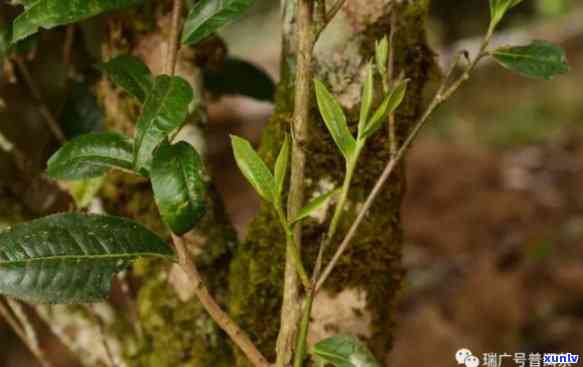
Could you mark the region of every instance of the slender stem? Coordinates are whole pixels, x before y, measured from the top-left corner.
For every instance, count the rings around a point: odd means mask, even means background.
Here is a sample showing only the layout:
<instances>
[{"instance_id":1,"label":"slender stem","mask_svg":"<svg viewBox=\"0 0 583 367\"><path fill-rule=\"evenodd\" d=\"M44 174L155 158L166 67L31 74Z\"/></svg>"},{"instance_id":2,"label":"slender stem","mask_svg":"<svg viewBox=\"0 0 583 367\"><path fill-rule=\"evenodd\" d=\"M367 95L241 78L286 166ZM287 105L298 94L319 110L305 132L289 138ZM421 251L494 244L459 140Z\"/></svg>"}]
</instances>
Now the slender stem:
<instances>
[{"instance_id":1,"label":"slender stem","mask_svg":"<svg viewBox=\"0 0 583 367\"><path fill-rule=\"evenodd\" d=\"M311 290L308 297L307 296L304 302L304 309L300 325L300 331L297 342L296 347L294 363L293 367L302 367L305 358L306 352L307 338L310 322L311 311L314 299L314 292L315 291Z\"/></svg>"},{"instance_id":2,"label":"slender stem","mask_svg":"<svg viewBox=\"0 0 583 367\"><path fill-rule=\"evenodd\" d=\"M447 87L449 80L461 58L465 52L459 54L452 66L447 76L443 81L438 91L424 112L415 124L413 129L403 144L387 164L385 168L365 202L355 221L352 225L333 257L316 283L315 292L319 291L329 276L354 237L360 225L388 179L427 122L431 114L447 99L453 95L468 78L479 62L486 54L486 50L495 29L491 25L483 41L479 52L459 78L449 87Z\"/></svg>"},{"instance_id":3,"label":"slender stem","mask_svg":"<svg viewBox=\"0 0 583 367\"><path fill-rule=\"evenodd\" d=\"M0 300L0 314L6 321L11 327L16 334L27 347L35 357L42 367L50 367L52 366L46 357L36 341L32 340L23 327L19 323L6 306Z\"/></svg>"},{"instance_id":4,"label":"slender stem","mask_svg":"<svg viewBox=\"0 0 583 367\"><path fill-rule=\"evenodd\" d=\"M304 148L308 140L309 115L312 97L312 85L313 73L312 68L315 37L314 30L314 7L313 0L297 0L296 7L296 20L297 24L296 39L297 45L294 106L292 132L292 147L290 185L287 206L287 218L295 218L304 204L304 189L306 156ZM298 274L295 267L296 262L294 253L298 254L299 259L298 263L302 261L301 256L302 239L301 222L297 222L293 229L293 241L288 237L286 245L286 259L282 306L280 319L281 325L276 345L277 358L276 367L286 367L291 363L293 356L293 349L300 316L300 299L298 289Z\"/></svg>"},{"instance_id":5,"label":"slender stem","mask_svg":"<svg viewBox=\"0 0 583 367\"><path fill-rule=\"evenodd\" d=\"M173 76L175 73L178 53L180 46L179 38L180 30L180 26L182 14L183 6L183 0L174 0L173 4L172 17L172 21L169 40L168 43L168 51L165 70L167 74Z\"/></svg>"},{"instance_id":6,"label":"slender stem","mask_svg":"<svg viewBox=\"0 0 583 367\"><path fill-rule=\"evenodd\" d=\"M306 290L311 288L311 283L306 270L301 259L301 255L295 237L293 229L288 225L285 215L280 206L276 210L281 225L285 232L286 236L286 243L291 243L291 246L287 246L287 251L290 251L290 255L292 258L297 273Z\"/></svg>"},{"instance_id":7,"label":"slender stem","mask_svg":"<svg viewBox=\"0 0 583 367\"><path fill-rule=\"evenodd\" d=\"M39 107L41 113L46 122L49 129L56 139L61 143L65 143L66 138L60 126L52 112L50 110L45 102L40 89L33 78L27 66L20 56L16 56L14 59L17 66L34 99L35 99Z\"/></svg>"},{"instance_id":8,"label":"slender stem","mask_svg":"<svg viewBox=\"0 0 583 367\"><path fill-rule=\"evenodd\" d=\"M314 44L318 40L321 34L324 30L330 23L342 8L346 2L346 0L337 0L330 8L325 14L324 19L322 19L320 24L315 28L314 37ZM326 0L322 0L323 3Z\"/></svg>"},{"instance_id":9,"label":"slender stem","mask_svg":"<svg viewBox=\"0 0 583 367\"><path fill-rule=\"evenodd\" d=\"M192 283L194 292L202 305L211 317L229 336L247 357L252 364L257 367L271 367L265 358L257 348L246 333L242 330L218 304L208 290L203 281L201 276L187 251L183 238L172 235L173 240L180 264L183 270L189 278Z\"/></svg>"}]
</instances>

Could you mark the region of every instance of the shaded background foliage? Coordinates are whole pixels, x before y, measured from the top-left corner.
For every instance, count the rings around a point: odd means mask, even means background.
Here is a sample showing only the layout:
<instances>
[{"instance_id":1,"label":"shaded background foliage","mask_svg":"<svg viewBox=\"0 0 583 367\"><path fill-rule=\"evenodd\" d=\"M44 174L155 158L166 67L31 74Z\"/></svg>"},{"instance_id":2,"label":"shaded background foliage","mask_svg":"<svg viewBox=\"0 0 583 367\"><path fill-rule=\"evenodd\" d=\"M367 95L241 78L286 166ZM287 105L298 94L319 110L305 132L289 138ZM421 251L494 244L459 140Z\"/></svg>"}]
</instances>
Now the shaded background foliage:
<instances>
[{"instance_id":1,"label":"shaded background foliage","mask_svg":"<svg viewBox=\"0 0 583 367\"><path fill-rule=\"evenodd\" d=\"M583 328L583 197L580 190L583 179L583 105L579 87L583 80L581 39L583 32L562 40L570 58L572 73L547 84L536 83L485 66L457 97L441 110L436 121L417 144L409 160L409 187L404 209L406 244L404 261L409 271L399 306L396 346L390 357L391 365L447 366L453 364L452 353L464 344L476 352L505 352L568 351L582 354ZM208 148L216 184L239 231L244 229L258 207L257 199L236 169L228 147L227 132L235 132L256 141L271 111L271 105L237 97L225 97L210 104ZM10 84L4 72L0 82L0 130L25 152L31 172L39 172L54 147L37 111L30 107L29 92L20 85ZM36 179L20 178L14 162L2 152L0 156L0 221L10 222L69 207L66 199L56 188L51 192ZM269 1L259 1L254 14L223 31L232 53L261 65L277 77L279 49L278 12ZM433 1L431 32L434 44L445 50L458 39L480 34L488 16L487 1ZM96 93L91 78L65 91L66 68L62 65L59 44L62 35L45 33L40 40L44 46L37 53L33 72L50 103L58 105L66 94L91 104L87 91ZM524 29L528 23L550 23L551 39L555 29L564 26L560 17L583 10L577 1L527 1L520 9L521 15L504 24L505 29ZM2 323L0 364L7 366L34 366L8 328ZM90 70L95 60L94 49L79 46L74 55L78 70ZM76 35L76 44L87 45L90 32ZM1 4L1 17L10 17L13 9ZM47 341L46 349L59 350L60 346ZM15 209L13 201L25 204Z\"/></svg>"}]
</instances>

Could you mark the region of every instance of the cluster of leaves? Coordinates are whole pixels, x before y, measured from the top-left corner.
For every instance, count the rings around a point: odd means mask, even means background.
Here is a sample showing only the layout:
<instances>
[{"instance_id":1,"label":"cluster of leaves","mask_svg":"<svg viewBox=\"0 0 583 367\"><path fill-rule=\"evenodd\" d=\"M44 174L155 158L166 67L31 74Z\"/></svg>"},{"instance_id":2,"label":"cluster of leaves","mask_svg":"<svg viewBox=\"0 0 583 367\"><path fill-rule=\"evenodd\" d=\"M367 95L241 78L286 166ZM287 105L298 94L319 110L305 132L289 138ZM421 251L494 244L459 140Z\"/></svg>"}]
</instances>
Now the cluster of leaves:
<instances>
[{"instance_id":1,"label":"cluster of leaves","mask_svg":"<svg viewBox=\"0 0 583 367\"><path fill-rule=\"evenodd\" d=\"M183 125L192 107L194 93L188 82L181 77L165 75L154 76L138 58L122 55L98 66L113 82L143 104L143 110L137 122L135 136L131 138L114 132L92 133L82 135L66 143L48 160L47 175L56 180L79 182L99 180L112 168L149 178L163 220L175 234L180 235L190 231L205 213L207 180L202 159L193 147L185 142L172 143L171 138ZM128 266L131 260L146 256L161 257L174 260L174 253L165 241L144 227L128 219L113 216L64 213L17 225L0 234L0 293L38 303L80 303L101 301L109 294L112 275ZM2 35L2 41L10 38L13 45L37 32L41 28L49 29L61 25L77 22L105 12L140 4L145 0L91 0L80 2L57 0L20 0L15 3L24 5L24 12L14 20L11 30ZM235 18L252 5L252 0L201 0L191 9L184 29L182 41L186 44L195 43L214 33L218 28ZM8 43L4 42L0 44L2 54L8 53Z\"/></svg>"}]
</instances>

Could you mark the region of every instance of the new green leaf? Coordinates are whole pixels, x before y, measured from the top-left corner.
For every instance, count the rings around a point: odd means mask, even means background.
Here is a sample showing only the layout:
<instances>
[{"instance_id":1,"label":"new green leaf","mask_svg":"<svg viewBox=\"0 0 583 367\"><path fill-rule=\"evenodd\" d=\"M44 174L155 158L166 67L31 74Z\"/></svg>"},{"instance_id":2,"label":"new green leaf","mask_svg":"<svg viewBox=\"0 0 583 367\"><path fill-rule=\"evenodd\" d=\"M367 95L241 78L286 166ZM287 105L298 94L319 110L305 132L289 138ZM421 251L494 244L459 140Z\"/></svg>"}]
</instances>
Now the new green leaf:
<instances>
[{"instance_id":1,"label":"new green leaf","mask_svg":"<svg viewBox=\"0 0 583 367\"><path fill-rule=\"evenodd\" d=\"M155 198L163 219L175 234L181 235L191 230L198 222L205 213L205 204L206 182L203 162L196 150L189 144L184 141L173 145L164 142L154 153L150 175Z\"/></svg>"},{"instance_id":2,"label":"new green leaf","mask_svg":"<svg viewBox=\"0 0 583 367\"><path fill-rule=\"evenodd\" d=\"M340 335L328 338L316 344L313 349L312 353L322 365L330 364L336 367L381 367L365 344L361 342L357 337Z\"/></svg>"},{"instance_id":3,"label":"new green leaf","mask_svg":"<svg viewBox=\"0 0 583 367\"><path fill-rule=\"evenodd\" d=\"M105 182L105 176L99 176L101 177L92 178L84 180L72 181L63 182L65 187L73 198L76 204L77 208L87 208L92 202Z\"/></svg>"},{"instance_id":4,"label":"new green leaf","mask_svg":"<svg viewBox=\"0 0 583 367\"><path fill-rule=\"evenodd\" d=\"M85 0L81 1L49 0L39 0L26 3L25 11L16 18L13 24L12 41L13 43L25 38L37 32L39 28L50 29L58 26L77 22L97 15L102 13L135 5L141 4L144 0Z\"/></svg>"},{"instance_id":5,"label":"new green leaf","mask_svg":"<svg viewBox=\"0 0 583 367\"><path fill-rule=\"evenodd\" d=\"M385 76L387 72L387 66L388 58L389 44L388 39L385 35L382 40L375 43L375 54L376 64L380 74Z\"/></svg>"},{"instance_id":6,"label":"new green leaf","mask_svg":"<svg viewBox=\"0 0 583 367\"><path fill-rule=\"evenodd\" d=\"M275 196L274 192L275 188L275 181L273 175L264 162L259 156L248 141L242 138L232 135L231 136L231 141L235 159L239 168L248 181L262 198L269 202L274 203Z\"/></svg>"},{"instance_id":7,"label":"new green leaf","mask_svg":"<svg viewBox=\"0 0 583 367\"><path fill-rule=\"evenodd\" d=\"M193 90L187 81L179 77L171 77L166 75L162 75L157 77L154 81L152 89L145 102L143 112L137 123L134 156L134 166L136 170L143 172L149 170L154 149L173 131L181 126L187 116L189 105L193 99Z\"/></svg>"},{"instance_id":8,"label":"new green leaf","mask_svg":"<svg viewBox=\"0 0 583 367\"><path fill-rule=\"evenodd\" d=\"M57 151L49 160L47 164L47 174L52 178L62 180L78 180L92 178L100 176L113 168L131 171L132 167L132 156L133 146L130 140L126 136L116 133L107 132L109 133L94 133L83 135L73 140L68 142Z\"/></svg>"},{"instance_id":9,"label":"new green leaf","mask_svg":"<svg viewBox=\"0 0 583 367\"><path fill-rule=\"evenodd\" d=\"M324 84L320 80L315 80L315 87L317 100L320 112L329 131L338 147L346 159L350 158L355 148L356 142L347 125L346 117L340 105L333 95L328 90Z\"/></svg>"},{"instance_id":10,"label":"new green leaf","mask_svg":"<svg viewBox=\"0 0 583 367\"><path fill-rule=\"evenodd\" d=\"M520 3L524 0L490 0L491 25L491 27L495 27L502 19L507 12L509 10Z\"/></svg>"},{"instance_id":11,"label":"new green leaf","mask_svg":"<svg viewBox=\"0 0 583 367\"><path fill-rule=\"evenodd\" d=\"M86 303L103 301L110 292L112 276L127 267L130 261L140 257L173 257L173 251L163 240L141 225L128 219L117 217L97 215L84 215L76 213L67 213L49 216L26 223L16 225L12 228L0 234L0 293L34 303Z\"/></svg>"},{"instance_id":12,"label":"new green leaf","mask_svg":"<svg viewBox=\"0 0 583 367\"><path fill-rule=\"evenodd\" d=\"M382 125L387 115L394 112L401 104L406 94L407 86L407 81L400 81L388 94L383 102L378 108L359 137L359 139L366 139L376 132Z\"/></svg>"},{"instance_id":13,"label":"new green leaf","mask_svg":"<svg viewBox=\"0 0 583 367\"><path fill-rule=\"evenodd\" d=\"M365 128L369 118L370 109L373 101L374 95L374 73L373 69L372 64L369 63L367 67L367 75L366 80L363 86L362 95L361 105L360 116L358 127L358 131L359 135L363 132Z\"/></svg>"},{"instance_id":14,"label":"new green leaf","mask_svg":"<svg viewBox=\"0 0 583 367\"><path fill-rule=\"evenodd\" d=\"M279 154L276 161L274 170L274 174L275 184L276 190L274 194L275 196L275 201L280 204L286 177L287 175L289 161L290 155L290 144L289 137L286 135Z\"/></svg>"},{"instance_id":15,"label":"new green leaf","mask_svg":"<svg viewBox=\"0 0 583 367\"><path fill-rule=\"evenodd\" d=\"M153 77L148 67L139 59L135 57L127 55L122 55L98 66L99 69L107 73L112 82L125 90L131 95L137 98L143 103L152 88L153 82Z\"/></svg>"},{"instance_id":16,"label":"new green leaf","mask_svg":"<svg viewBox=\"0 0 583 367\"><path fill-rule=\"evenodd\" d=\"M190 12L185 22L182 37L182 43L187 44L193 44L202 40L218 30L221 27L237 18L246 11L254 4L254 0L199 0L194 6Z\"/></svg>"},{"instance_id":17,"label":"new green leaf","mask_svg":"<svg viewBox=\"0 0 583 367\"><path fill-rule=\"evenodd\" d=\"M544 41L535 41L526 46L508 47L498 48L490 53L498 63L510 70L525 76L550 80L556 75L565 73L569 71L565 51L561 48L551 43Z\"/></svg>"},{"instance_id":18,"label":"new green leaf","mask_svg":"<svg viewBox=\"0 0 583 367\"><path fill-rule=\"evenodd\" d=\"M293 224L306 218L312 214L312 213L320 208L326 204L332 197L340 192L340 189L336 189L322 195L316 198L311 201L304 207L300 211L297 215L291 222L290 224Z\"/></svg>"}]
</instances>

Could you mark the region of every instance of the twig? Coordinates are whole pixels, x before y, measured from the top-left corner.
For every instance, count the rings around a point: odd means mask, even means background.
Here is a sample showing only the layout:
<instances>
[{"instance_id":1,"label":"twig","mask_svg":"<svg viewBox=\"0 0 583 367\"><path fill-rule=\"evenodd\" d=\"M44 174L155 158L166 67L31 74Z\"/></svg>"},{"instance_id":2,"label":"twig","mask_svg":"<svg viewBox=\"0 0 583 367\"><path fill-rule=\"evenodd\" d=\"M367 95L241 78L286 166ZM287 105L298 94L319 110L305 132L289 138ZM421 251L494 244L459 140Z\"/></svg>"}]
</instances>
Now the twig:
<instances>
[{"instance_id":1,"label":"twig","mask_svg":"<svg viewBox=\"0 0 583 367\"><path fill-rule=\"evenodd\" d=\"M313 16L314 10L312 0L298 0L296 12L297 32L297 65L295 79L295 94L292 133L292 147L290 185L287 206L287 218L294 218L304 205L304 196L306 155L304 149L308 139L309 118L312 94L312 77L313 49L315 40ZM293 236L295 243L288 237L286 244L286 258L281 316L281 324L276 345L277 358L276 363L277 367L289 366L293 357L293 348L298 325L301 315L298 285L298 276L294 260L294 245L301 253L302 241L302 226L300 221L293 227Z\"/></svg>"},{"instance_id":2,"label":"twig","mask_svg":"<svg viewBox=\"0 0 583 367\"><path fill-rule=\"evenodd\" d=\"M40 111L44 118L51 132L60 143L65 143L66 138L57 121L45 102L38 86L32 77L28 68L20 56L15 56L14 59L19 70L23 77L26 84L31 92L39 107Z\"/></svg>"},{"instance_id":3,"label":"twig","mask_svg":"<svg viewBox=\"0 0 583 367\"><path fill-rule=\"evenodd\" d=\"M318 40L321 34L324 30L330 23L342 8L346 2L346 0L337 0L327 12L321 22L315 30L314 43ZM322 0L323 3L326 0Z\"/></svg>"},{"instance_id":4,"label":"twig","mask_svg":"<svg viewBox=\"0 0 583 367\"><path fill-rule=\"evenodd\" d=\"M179 263L189 278L192 283L193 289L199 301L203 306L214 321L225 331L251 362L255 367L271 367L265 358L257 348L246 333L224 312L211 295L205 285L195 265L187 251L183 238L172 235L173 241L178 257Z\"/></svg>"},{"instance_id":5,"label":"twig","mask_svg":"<svg viewBox=\"0 0 583 367\"><path fill-rule=\"evenodd\" d=\"M446 77L434 97L425 111L415 124L413 129L394 157L390 159L381 175L375 184L373 189L367 198L363 206L356 219L350 228L346 236L338 248L332 259L325 269L318 281L315 288L316 293L320 290L343 254L351 242L364 218L382 189L387 180L412 144L428 120L429 116L446 100L457 91L462 84L469 78L470 74L475 68L478 63L486 54L486 50L495 29L491 26L483 40L479 53L467 67L460 77L448 88L448 83L450 78L453 74L459 62L463 57L467 57L467 52L463 51L458 54Z\"/></svg>"},{"instance_id":6,"label":"twig","mask_svg":"<svg viewBox=\"0 0 583 367\"><path fill-rule=\"evenodd\" d=\"M166 74L173 76L175 73L177 59L180 46L179 37L180 31L180 27L183 5L183 0L174 0L173 4L172 17L172 23L170 32L170 36L168 44L168 50L166 66Z\"/></svg>"},{"instance_id":7,"label":"twig","mask_svg":"<svg viewBox=\"0 0 583 367\"><path fill-rule=\"evenodd\" d=\"M0 313L11 327L17 335L28 348L40 364L44 367L51 367L50 363L47 359L40 347L36 338L36 333L24 314L19 314L24 311L18 306L12 305L10 300L6 299L10 306L16 316L15 318L6 306L0 300ZM22 321L22 317L26 319L27 325L20 325L16 317ZM34 333L34 338L30 333Z\"/></svg>"}]
</instances>

